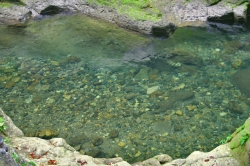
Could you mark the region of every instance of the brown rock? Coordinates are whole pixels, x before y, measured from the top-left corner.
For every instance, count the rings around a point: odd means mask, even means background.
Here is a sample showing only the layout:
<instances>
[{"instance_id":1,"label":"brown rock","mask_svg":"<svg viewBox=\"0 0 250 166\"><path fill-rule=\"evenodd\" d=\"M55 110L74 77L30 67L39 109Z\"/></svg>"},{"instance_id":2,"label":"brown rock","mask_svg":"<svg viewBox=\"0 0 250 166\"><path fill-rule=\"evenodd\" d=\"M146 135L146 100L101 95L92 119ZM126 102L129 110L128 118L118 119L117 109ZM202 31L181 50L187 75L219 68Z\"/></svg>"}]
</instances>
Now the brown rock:
<instances>
[{"instance_id":1,"label":"brown rock","mask_svg":"<svg viewBox=\"0 0 250 166\"><path fill-rule=\"evenodd\" d=\"M57 136L59 133L58 131L49 129L45 129L43 130L39 133L38 137L46 139L49 139Z\"/></svg>"},{"instance_id":2,"label":"brown rock","mask_svg":"<svg viewBox=\"0 0 250 166\"><path fill-rule=\"evenodd\" d=\"M7 83L6 81L5 88L10 88L14 86L15 86L15 82L11 81L8 81Z\"/></svg>"}]
</instances>

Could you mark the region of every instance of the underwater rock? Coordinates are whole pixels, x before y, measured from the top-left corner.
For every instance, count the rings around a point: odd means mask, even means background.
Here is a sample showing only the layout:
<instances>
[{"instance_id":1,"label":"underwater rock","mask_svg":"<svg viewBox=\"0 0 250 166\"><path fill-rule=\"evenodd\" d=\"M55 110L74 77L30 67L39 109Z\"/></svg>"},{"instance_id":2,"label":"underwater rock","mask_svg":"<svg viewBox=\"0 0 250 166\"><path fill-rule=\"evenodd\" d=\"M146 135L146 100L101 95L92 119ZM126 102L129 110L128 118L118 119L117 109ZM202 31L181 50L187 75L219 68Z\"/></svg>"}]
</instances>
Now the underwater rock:
<instances>
[{"instance_id":1,"label":"underwater rock","mask_svg":"<svg viewBox=\"0 0 250 166\"><path fill-rule=\"evenodd\" d=\"M203 64L203 60L193 53L182 48L177 48L171 51L169 56L167 57L169 61L170 60L175 63L179 63L187 65L201 66Z\"/></svg>"},{"instance_id":2,"label":"underwater rock","mask_svg":"<svg viewBox=\"0 0 250 166\"><path fill-rule=\"evenodd\" d=\"M103 142L103 138L99 136L94 136L91 140L91 141L94 146L98 146L102 144Z\"/></svg>"},{"instance_id":3,"label":"underwater rock","mask_svg":"<svg viewBox=\"0 0 250 166\"><path fill-rule=\"evenodd\" d=\"M89 141L89 139L86 134L82 133L81 134L77 134L69 138L67 138L67 142L72 146L77 146L78 145L83 144Z\"/></svg>"},{"instance_id":4,"label":"underwater rock","mask_svg":"<svg viewBox=\"0 0 250 166\"><path fill-rule=\"evenodd\" d=\"M147 90L147 94L149 95L159 90L161 88L158 86L152 86L154 87L149 87Z\"/></svg>"},{"instance_id":5,"label":"underwater rock","mask_svg":"<svg viewBox=\"0 0 250 166\"><path fill-rule=\"evenodd\" d=\"M12 87L15 86L15 82L11 81L7 81L5 85L5 89L6 87L7 89Z\"/></svg>"},{"instance_id":6,"label":"underwater rock","mask_svg":"<svg viewBox=\"0 0 250 166\"><path fill-rule=\"evenodd\" d=\"M181 124L179 123L178 123L174 125L174 130L175 132L180 131L185 127Z\"/></svg>"},{"instance_id":7,"label":"underwater rock","mask_svg":"<svg viewBox=\"0 0 250 166\"><path fill-rule=\"evenodd\" d=\"M145 79L149 79L149 77L151 72L151 68L141 68L143 69L139 69L141 70L136 74L134 78L140 80Z\"/></svg>"},{"instance_id":8,"label":"underwater rock","mask_svg":"<svg viewBox=\"0 0 250 166\"><path fill-rule=\"evenodd\" d=\"M95 147L94 148L90 149L92 150L86 151L86 155L92 156L93 157L97 157L101 154L101 150Z\"/></svg>"},{"instance_id":9,"label":"underwater rock","mask_svg":"<svg viewBox=\"0 0 250 166\"><path fill-rule=\"evenodd\" d=\"M230 42L225 42L223 46L223 52L229 54L233 54L244 47L245 45L242 43L238 41L228 41Z\"/></svg>"},{"instance_id":10,"label":"underwater rock","mask_svg":"<svg viewBox=\"0 0 250 166\"><path fill-rule=\"evenodd\" d=\"M59 133L58 131L49 129L45 129L41 131L38 135L38 137L46 139L50 139L57 136Z\"/></svg>"},{"instance_id":11,"label":"underwater rock","mask_svg":"<svg viewBox=\"0 0 250 166\"><path fill-rule=\"evenodd\" d=\"M240 90L242 94L244 94L248 97L250 97L250 74L249 74L250 72L250 68L246 69L245 69L237 71L236 73L231 76L231 80L230 80L233 85Z\"/></svg>"},{"instance_id":12,"label":"underwater rock","mask_svg":"<svg viewBox=\"0 0 250 166\"><path fill-rule=\"evenodd\" d=\"M240 103L235 102L237 101L233 101L229 103L229 107L230 111L234 113L241 114L245 111L244 110L240 104Z\"/></svg>"},{"instance_id":13,"label":"underwater rock","mask_svg":"<svg viewBox=\"0 0 250 166\"><path fill-rule=\"evenodd\" d=\"M243 65L243 61L240 59L236 59L236 60L232 62L231 66L232 68L236 68L236 69Z\"/></svg>"},{"instance_id":14,"label":"underwater rock","mask_svg":"<svg viewBox=\"0 0 250 166\"><path fill-rule=\"evenodd\" d=\"M69 56L63 59L58 63L61 65L65 65L71 63L79 63L81 60L82 59L76 56Z\"/></svg>"},{"instance_id":15,"label":"underwater rock","mask_svg":"<svg viewBox=\"0 0 250 166\"><path fill-rule=\"evenodd\" d=\"M114 138L118 137L119 133L119 131L115 129L114 129L109 132L109 136L110 138Z\"/></svg>"},{"instance_id":16,"label":"underwater rock","mask_svg":"<svg viewBox=\"0 0 250 166\"><path fill-rule=\"evenodd\" d=\"M130 100L136 97L137 95L134 93L130 93L126 94L125 98L129 100Z\"/></svg>"},{"instance_id":17,"label":"underwater rock","mask_svg":"<svg viewBox=\"0 0 250 166\"><path fill-rule=\"evenodd\" d=\"M124 147L126 146L126 143L121 141L121 142L118 143L118 146L123 148Z\"/></svg>"},{"instance_id":18,"label":"underwater rock","mask_svg":"<svg viewBox=\"0 0 250 166\"><path fill-rule=\"evenodd\" d=\"M172 129L172 125L170 121L163 121L159 122L156 122L152 124L152 128L155 132L164 133L171 133Z\"/></svg>"},{"instance_id":19,"label":"underwater rock","mask_svg":"<svg viewBox=\"0 0 250 166\"><path fill-rule=\"evenodd\" d=\"M194 93L192 92L185 91L181 91L179 92L170 92L169 94L169 98L170 99L159 102L158 107L158 109L155 109L154 113L164 112L173 107L174 104L179 101L184 101L190 99L194 97Z\"/></svg>"}]
</instances>

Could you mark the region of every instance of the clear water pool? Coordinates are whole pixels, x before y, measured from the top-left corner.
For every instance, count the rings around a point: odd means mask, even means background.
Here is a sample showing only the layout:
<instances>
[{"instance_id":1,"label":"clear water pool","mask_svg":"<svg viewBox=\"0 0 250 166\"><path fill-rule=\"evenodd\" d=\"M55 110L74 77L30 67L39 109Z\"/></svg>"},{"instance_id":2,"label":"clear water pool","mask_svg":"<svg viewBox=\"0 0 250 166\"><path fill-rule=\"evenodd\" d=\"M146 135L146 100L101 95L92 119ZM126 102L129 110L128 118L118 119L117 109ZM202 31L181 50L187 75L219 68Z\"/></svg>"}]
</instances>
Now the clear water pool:
<instances>
[{"instance_id":1,"label":"clear water pool","mask_svg":"<svg viewBox=\"0 0 250 166\"><path fill-rule=\"evenodd\" d=\"M226 33L198 28L179 28L169 39L162 39L143 36L120 28L114 25L80 15L63 15L32 22L22 27L0 27L0 93L0 105L6 113L27 136L38 136L46 138L41 131L47 131L49 136L55 136L65 138L68 143L82 153L96 157L112 157L119 156L131 163L144 160L161 153L168 154L174 158L185 157L195 150L208 151L217 146L220 140L224 138L242 124L249 117L249 99L231 84L231 76L236 72L249 66L250 62L250 41L249 32L235 33Z\"/></svg>"}]
</instances>

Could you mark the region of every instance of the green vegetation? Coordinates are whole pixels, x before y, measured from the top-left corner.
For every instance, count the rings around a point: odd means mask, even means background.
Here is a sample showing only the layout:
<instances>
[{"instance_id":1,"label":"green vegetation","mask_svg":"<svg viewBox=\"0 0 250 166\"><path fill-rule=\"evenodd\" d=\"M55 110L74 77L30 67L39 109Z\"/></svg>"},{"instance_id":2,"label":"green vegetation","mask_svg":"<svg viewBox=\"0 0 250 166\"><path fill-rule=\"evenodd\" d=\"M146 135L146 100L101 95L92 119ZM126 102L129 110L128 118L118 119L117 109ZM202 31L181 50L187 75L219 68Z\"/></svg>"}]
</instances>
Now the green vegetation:
<instances>
[{"instance_id":1,"label":"green vegetation","mask_svg":"<svg viewBox=\"0 0 250 166\"><path fill-rule=\"evenodd\" d=\"M231 136L233 135L228 135L226 138L226 139L219 140L221 141L218 143L223 144L231 141L233 137Z\"/></svg>"},{"instance_id":2,"label":"green vegetation","mask_svg":"<svg viewBox=\"0 0 250 166\"><path fill-rule=\"evenodd\" d=\"M223 144L230 142L232 139L232 138L236 136L236 134L237 134L243 130L245 129L245 125L240 126L239 129L238 127L234 133L227 136L226 139L219 140L221 141L218 143ZM250 134L246 134L245 136L244 134L244 138L241 139L240 142L241 145L244 145L247 140L249 138ZM245 138L247 137L248 135L248 138Z\"/></svg>"},{"instance_id":3,"label":"green vegetation","mask_svg":"<svg viewBox=\"0 0 250 166\"><path fill-rule=\"evenodd\" d=\"M30 166L35 166L37 165L33 162L32 161L28 162L21 163L21 160L19 156L17 155L19 154L13 153L12 152L12 156L13 158L16 162L21 164L21 166L27 166L32 165Z\"/></svg>"},{"instance_id":4,"label":"green vegetation","mask_svg":"<svg viewBox=\"0 0 250 166\"><path fill-rule=\"evenodd\" d=\"M250 132L246 133L243 133L240 139L240 144L241 146L245 145L245 144L250 136Z\"/></svg>"},{"instance_id":5,"label":"green vegetation","mask_svg":"<svg viewBox=\"0 0 250 166\"><path fill-rule=\"evenodd\" d=\"M0 7L9 7L13 4L18 5L24 5L26 4L19 0L0 0Z\"/></svg>"},{"instance_id":6,"label":"green vegetation","mask_svg":"<svg viewBox=\"0 0 250 166\"><path fill-rule=\"evenodd\" d=\"M245 130L245 125L244 125L240 126L240 127L236 129L236 133L238 133L242 131L244 128Z\"/></svg>"},{"instance_id":7,"label":"green vegetation","mask_svg":"<svg viewBox=\"0 0 250 166\"><path fill-rule=\"evenodd\" d=\"M0 2L0 7L10 7L12 5L10 3L4 2Z\"/></svg>"},{"instance_id":8,"label":"green vegetation","mask_svg":"<svg viewBox=\"0 0 250 166\"><path fill-rule=\"evenodd\" d=\"M160 10L153 6L152 0L89 0L90 3L98 4L100 5L112 7L118 10L118 12L127 14L129 16L134 19L139 20L149 20L156 21L160 20L162 15L161 14Z\"/></svg>"},{"instance_id":9,"label":"green vegetation","mask_svg":"<svg viewBox=\"0 0 250 166\"><path fill-rule=\"evenodd\" d=\"M7 129L7 127L5 123L5 119L4 121L3 117L0 117L0 132L2 132Z\"/></svg>"}]
</instances>

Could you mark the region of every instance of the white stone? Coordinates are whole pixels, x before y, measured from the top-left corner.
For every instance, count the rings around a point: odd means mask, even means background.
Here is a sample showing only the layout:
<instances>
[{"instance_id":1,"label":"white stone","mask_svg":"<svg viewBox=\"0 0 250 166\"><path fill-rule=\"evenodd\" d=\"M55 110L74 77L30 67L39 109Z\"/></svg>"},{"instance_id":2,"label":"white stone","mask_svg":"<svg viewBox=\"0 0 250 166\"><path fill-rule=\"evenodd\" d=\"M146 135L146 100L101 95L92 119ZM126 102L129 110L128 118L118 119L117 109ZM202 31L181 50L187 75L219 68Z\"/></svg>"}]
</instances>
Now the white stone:
<instances>
[{"instance_id":1,"label":"white stone","mask_svg":"<svg viewBox=\"0 0 250 166\"><path fill-rule=\"evenodd\" d=\"M147 89L147 94L149 95L159 90L161 88L158 86L154 86Z\"/></svg>"}]
</instances>

